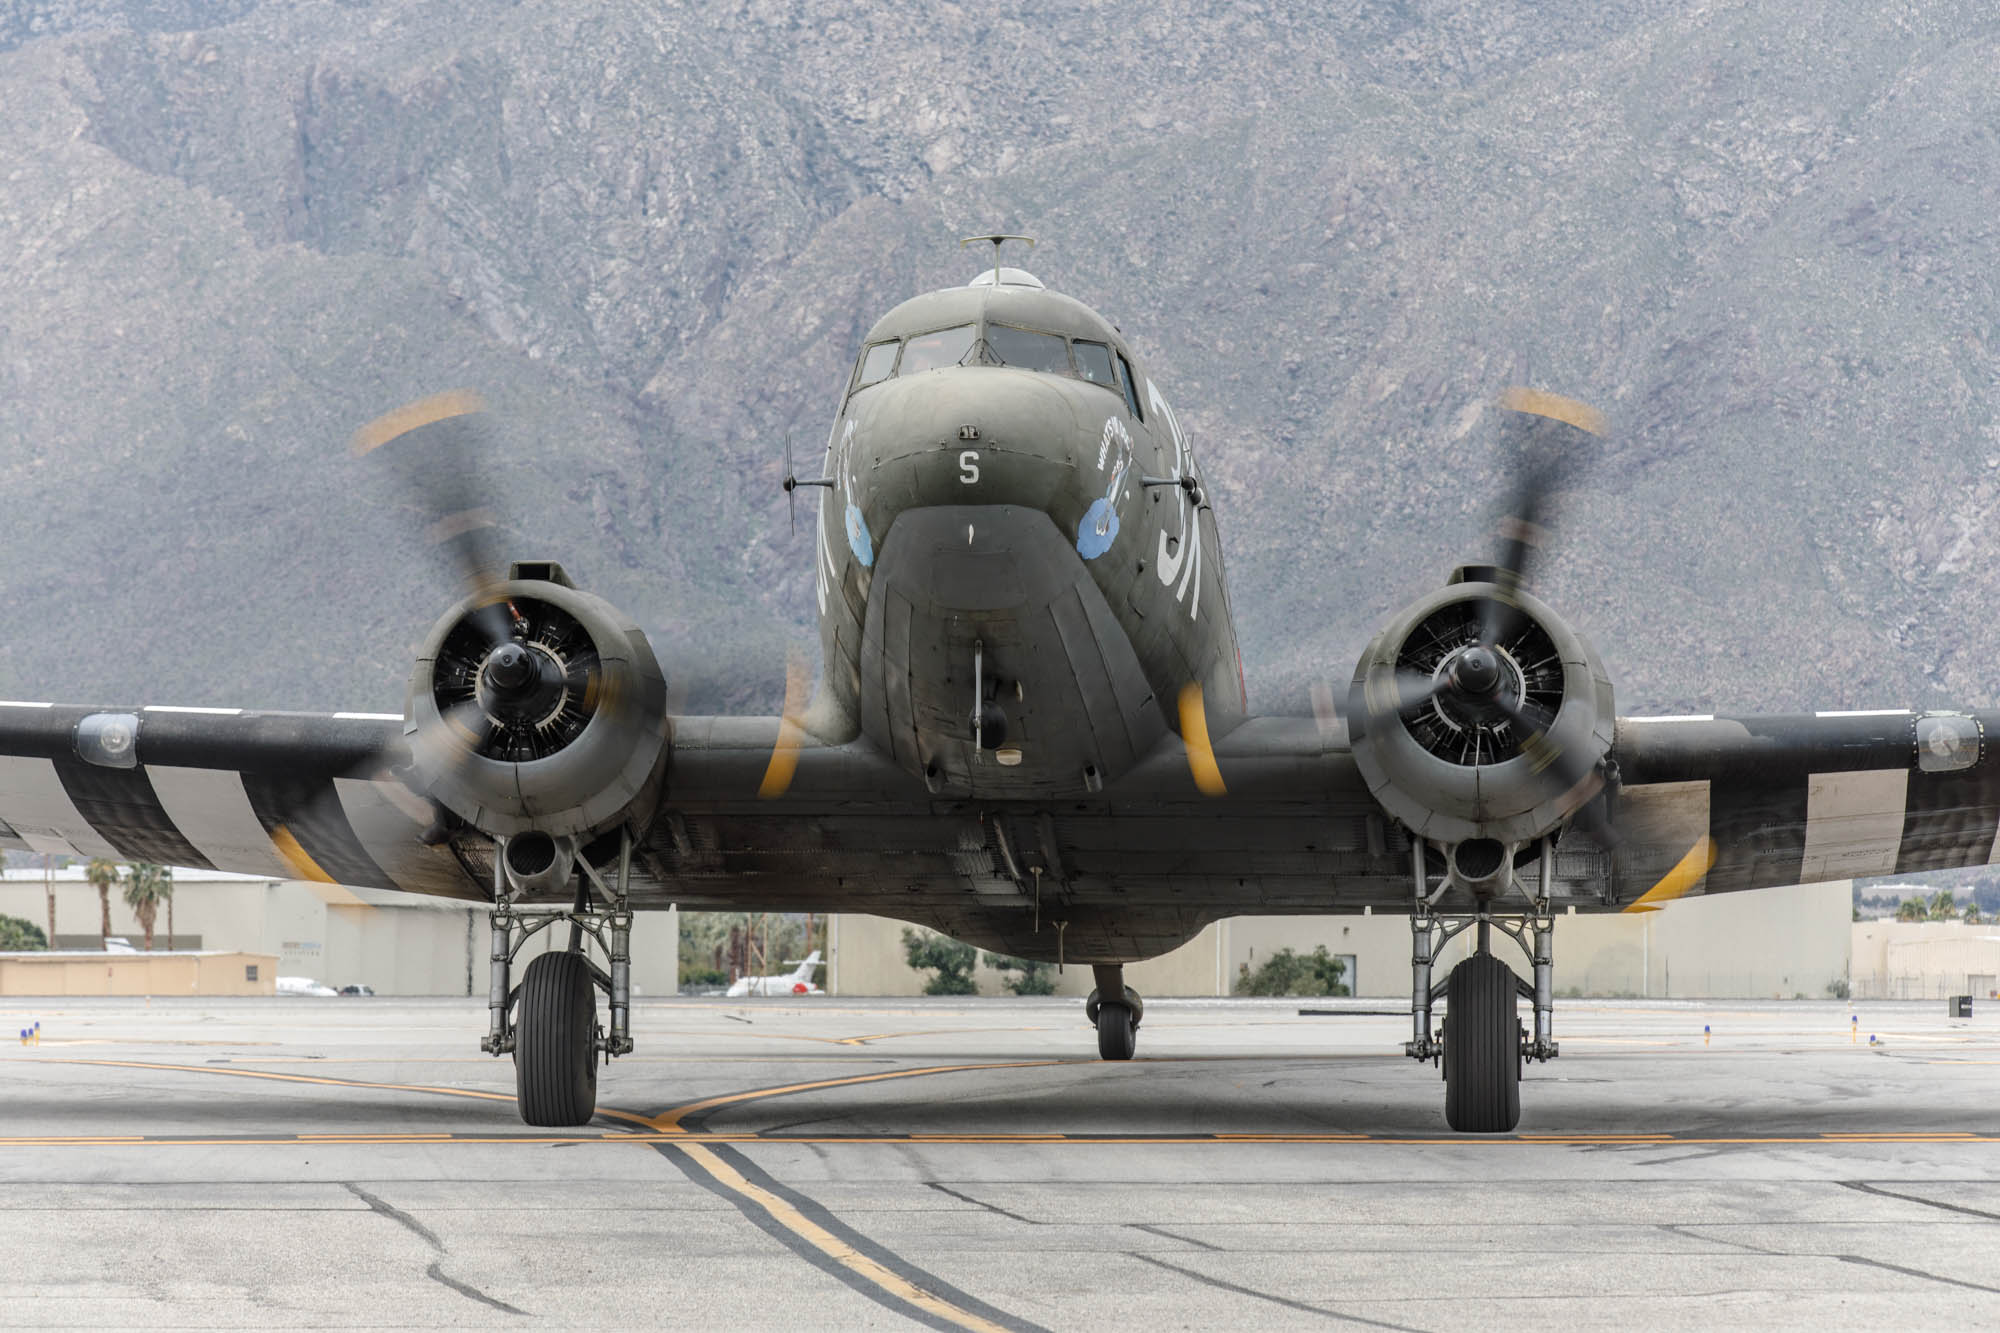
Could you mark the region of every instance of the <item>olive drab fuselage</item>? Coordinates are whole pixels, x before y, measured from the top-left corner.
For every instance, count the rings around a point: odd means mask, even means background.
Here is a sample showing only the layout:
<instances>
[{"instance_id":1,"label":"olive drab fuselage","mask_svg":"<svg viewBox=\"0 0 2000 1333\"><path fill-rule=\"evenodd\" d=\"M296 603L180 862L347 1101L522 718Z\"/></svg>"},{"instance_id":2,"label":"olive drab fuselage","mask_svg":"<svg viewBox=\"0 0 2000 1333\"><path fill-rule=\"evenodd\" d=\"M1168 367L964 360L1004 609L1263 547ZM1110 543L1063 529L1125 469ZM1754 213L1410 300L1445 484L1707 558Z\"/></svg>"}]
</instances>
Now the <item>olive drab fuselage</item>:
<instances>
[{"instance_id":1,"label":"olive drab fuselage","mask_svg":"<svg viewBox=\"0 0 2000 1333\"><path fill-rule=\"evenodd\" d=\"M1241 715L1245 700L1216 524L1187 435L1164 396L1114 327L1091 309L1009 268L968 286L925 293L894 308L870 330L843 391L827 446L814 561L828 700L844 728L856 728L937 791L1038 797L1096 790L1119 776L1195 706L1218 734Z\"/></svg>"}]
</instances>

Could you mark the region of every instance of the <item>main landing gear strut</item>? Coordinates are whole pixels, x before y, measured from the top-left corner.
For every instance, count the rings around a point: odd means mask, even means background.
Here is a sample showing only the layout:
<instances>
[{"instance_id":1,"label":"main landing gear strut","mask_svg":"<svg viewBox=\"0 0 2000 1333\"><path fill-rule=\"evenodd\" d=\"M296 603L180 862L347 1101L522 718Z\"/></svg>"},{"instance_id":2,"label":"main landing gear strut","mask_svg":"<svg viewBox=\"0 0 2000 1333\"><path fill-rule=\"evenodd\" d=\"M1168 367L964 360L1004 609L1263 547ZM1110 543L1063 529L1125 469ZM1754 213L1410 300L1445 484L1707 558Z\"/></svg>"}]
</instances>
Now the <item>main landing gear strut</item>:
<instances>
[{"instance_id":1,"label":"main landing gear strut","mask_svg":"<svg viewBox=\"0 0 2000 1333\"><path fill-rule=\"evenodd\" d=\"M1554 841L1545 837L1540 846L1537 883L1533 894L1517 877L1508 876L1523 899L1523 910L1495 913L1497 895L1478 898L1474 914L1453 916L1434 911L1450 882L1449 876L1433 889L1427 873L1425 843L1416 838L1413 849L1412 978L1413 1038L1405 1046L1406 1054L1418 1060L1442 1061L1448 1125L1458 1132L1497 1133L1512 1131L1519 1122L1521 1073L1526 1062L1556 1059L1560 1049L1552 1037L1553 918L1549 906L1553 876ZM1457 965L1443 982L1432 982L1432 964L1446 943L1469 927L1476 928L1475 952ZM1519 980L1505 962L1490 951L1495 928L1512 937L1529 957L1533 985ZM1531 1000L1534 1028L1532 1039L1517 1020L1516 998ZM1446 1001L1446 1017L1440 1037L1432 1036L1432 1006L1440 997Z\"/></svg>"},{"instance_id":2,"label":"main landing gear strut","mask_svg":"<svg viewBox=\"0 0 2000 1333\"><path fill-rule=\"evenodd\" d=\"M495 907L491 916L489 1031L480 1048L493 1055L512 1054L516 1065L518 1107L524 1123L539 1126L585 1125L594 1116L598 1060L630 1053L630 942L632 919L628 893L632 847L629 834L621 834L620 851L609 875L580 856L575 863L575 898L570 908L517 906L505 877L506 839L495 846ZM567 947L542 953L529 961L517 986L510 985L514 961L530 938L566 922L571 927ZM608 1028L598 1022L597 995L601 991L608 1001ZM602 964L591 956L591 945L604 958Z\"/></svg>"}]
</instances>

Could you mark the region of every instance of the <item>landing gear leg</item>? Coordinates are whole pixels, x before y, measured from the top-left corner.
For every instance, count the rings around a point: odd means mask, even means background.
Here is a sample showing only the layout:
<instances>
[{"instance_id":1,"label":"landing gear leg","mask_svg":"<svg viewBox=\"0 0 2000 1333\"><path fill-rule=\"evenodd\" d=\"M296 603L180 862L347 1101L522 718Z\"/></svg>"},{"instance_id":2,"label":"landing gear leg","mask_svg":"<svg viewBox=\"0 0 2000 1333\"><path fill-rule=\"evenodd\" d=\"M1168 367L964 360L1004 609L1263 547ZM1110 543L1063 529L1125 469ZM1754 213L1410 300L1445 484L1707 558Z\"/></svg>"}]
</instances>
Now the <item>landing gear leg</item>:
<instances>
[{"instance_id":1,"label":"landing gear leg","mask_svg":"<svg viewBox=\"0 0 2000 1333\"><path fill-rule=\"evenodd\" d=\"M630 938L632 919L628 892L632 849L629 835L622 835L616 865L601 869L579 858L576 901L568 908L520 907L506 888L503 870L505 841L496 846L496 905L492 914L489 999L490 1028L480 1048L493 1055L511 1054L515 1059L519 1111L525 1123L542 1126L573 1126L587 1123L594 1114L597 1064L633 1050L630 1034ZM571 926L568 948L546 952L529 961L518 986L510 986L512 965L529 939L564 922ZM609 1028L597 1022L597 993L609 1001ZM592 957L592 945L605 959L602 965Z\"/></svg>"},{"instance_id":2,"label":"landing gear leg","mask_svg":"<svg viewBox=\"0 0 2000 1333\"><path fill-rule=\"evenodd\" d=\"M1143 1013L1143 1003L1137 992L1124 985L1122 964L1099 964L1092 967L1096 986L1086 1001L1086 1018L1097 1027L1100 1058L1109 1061L1131 1060L1136 1050L1136 1032Z\"/></svg>"},{"instance_id":3,"label":"landing gear leg","mask_svg":"<svg viewBox=\"0 0 2000 1333\"><path fill-rule=\"evenodd\" d=\"M1529 910L1496 915L1494 898L1479 899L1475 915L1448 917L1434 911L1450 882L1430 885L1422 840L1415 840L1413 853L1412 962L1413 1037L1404 1048L1410 1057L1443 1063L1447 1123L1458 1132L1486 1133L1509 1132L1518 1125L1520 1076L1526 1062L1553 1060L1560 1052L1552 1036L1553 917L1550 910L1554 857L1553 840L1542 840L1536 889L1532 894L1516 881ZM1445 943L1469 927L1476 927L1476 949L1441 982L1432 981L1433 966ZM1513 938L1528 957L1534 982L1522 982L1490 949L1495 928ZM1516 1017L1516 1000L1526 997L1533 1006L1534 1034L1531 1039ZM1440 998L1446 999L1447 1013L1440 1037L1432 1036L1432 1006Z\"/></svg>"}]
</instances>

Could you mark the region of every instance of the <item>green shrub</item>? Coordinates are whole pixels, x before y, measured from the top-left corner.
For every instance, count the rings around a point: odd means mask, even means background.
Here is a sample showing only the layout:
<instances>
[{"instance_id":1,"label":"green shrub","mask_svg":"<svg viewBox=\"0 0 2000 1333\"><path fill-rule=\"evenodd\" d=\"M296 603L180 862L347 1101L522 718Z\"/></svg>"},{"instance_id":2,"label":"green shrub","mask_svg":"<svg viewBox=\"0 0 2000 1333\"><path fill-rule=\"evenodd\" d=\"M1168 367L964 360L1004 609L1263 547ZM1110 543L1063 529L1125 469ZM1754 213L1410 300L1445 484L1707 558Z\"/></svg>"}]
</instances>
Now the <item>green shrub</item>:
<instances>
[{"instance_id":1,"label":"green shrub","mask_svg":"<svg viewBox=\"0 0 2000 1333\"><path fill-rule=\"evenodd\" d=\"M1241 966L1233 989L1236 994L1254 996L1334 997L1350 995L1350 990L1343 980L1345 964L1332 956L1322 944L1310 955L1301 956L1288 948L1271 955L1253 972L1246 963Z\"/></svg>"},{"instance_id":2,"label":"green shrub","mask_svg":"<svg viewBox=\"0 0 2000 1333\"><path fill-rule=\"evenodd\" d=\"M1017 996L1042 996L1055 994L1055 981L1053 965L1043 962L1032 961L988 952L983 956L986 965L1002 973L1004 985Z\"/></svg>"},{"instance_id":3,"label":"green shrub","mask_svg":"<svg viewBox=\"0 0 2000 1333\"><path fill-rule=\"evenodd\" d=\"M0 914L0 952L22 952L45 951L49 946L42 929L27 920Z\"/></svg>"},{"instance_id":4,"label":"green shrub","mask_svg":"<svg viewBox=\"0 0 2000 1333\"><path fill-rule=\"evenodd\" d=\"M909 967L919 971L933 970L938 974L925 984L924 993L930 995L974 995L978 993L972 973L979 953L974 947L937 934L919 932L906 927L901 935Z\"/></svg>"}]
</instances>

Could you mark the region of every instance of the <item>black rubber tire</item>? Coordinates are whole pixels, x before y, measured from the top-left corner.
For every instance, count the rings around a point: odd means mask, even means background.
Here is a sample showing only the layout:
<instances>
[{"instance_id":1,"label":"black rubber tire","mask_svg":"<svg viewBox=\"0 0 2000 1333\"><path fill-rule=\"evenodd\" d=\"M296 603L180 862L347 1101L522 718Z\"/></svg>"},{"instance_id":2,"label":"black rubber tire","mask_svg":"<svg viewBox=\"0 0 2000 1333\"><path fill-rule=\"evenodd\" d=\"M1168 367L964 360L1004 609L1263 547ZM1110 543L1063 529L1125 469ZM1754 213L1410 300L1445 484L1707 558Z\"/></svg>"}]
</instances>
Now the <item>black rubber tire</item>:
<instances>
[{"instance_id":1,"label":"black rubber tire","mask_svg":"<svg viewBox=\"0 0 2000 1333\"><path fill-rule=\"evenodd\" d=\"M536 957L526 967L518 993L514 1057L517 1075L517 1100L522 1121L532 1126L563 1127L587 1125L595 1111L597 1063L595 1045L596 992L583 954L570 952L551 952Z\"/></svg>"},{"instance_id":2,"label":"black rubber tire","mask_svg":"<svg viewBox=\"0 0 2000 1333\"><path fill-rule=\"evenodd\" d=\"M1465 1133L1505 1133L1516 1129L1520 1115L1521 1031L1516 1011L1517 988L1513 972L1500 958L1487 954L1471 956L1456 966L1447 980L1443 1048L1447 1122L1452 1130Z\"/></svg>"},{"instance_id":3,"label":"black rubber tire","mask_svg":"<svg viewBox=\"0 0 2000 1333\"><path fill-rule=\"evenodd\" d=\"M1132 1059L1136 1051L1137 1022L1134 1010L1123 1003L1105 1002L1099 1005L1096 1023L1100 1058L1107 1061L1123 1061Z\"/></svg>"}]
</instances>

